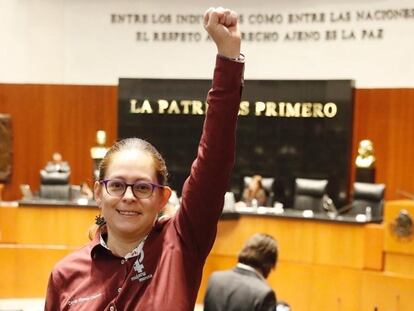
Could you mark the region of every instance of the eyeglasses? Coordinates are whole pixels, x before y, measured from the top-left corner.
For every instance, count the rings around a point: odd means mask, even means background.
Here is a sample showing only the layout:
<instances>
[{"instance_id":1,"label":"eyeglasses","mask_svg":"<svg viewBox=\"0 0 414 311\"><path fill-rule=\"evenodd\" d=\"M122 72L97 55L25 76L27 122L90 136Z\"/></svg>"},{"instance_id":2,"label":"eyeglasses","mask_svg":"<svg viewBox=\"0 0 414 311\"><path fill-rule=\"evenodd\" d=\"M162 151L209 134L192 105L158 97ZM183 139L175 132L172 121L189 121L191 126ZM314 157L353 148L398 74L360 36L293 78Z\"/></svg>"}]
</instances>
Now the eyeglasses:
<instances>
[{"instance_id":1,"label":"eyeglasses","mask_svg":"<svg viewBox=\"0 0 414 311\"><path fill-rule=\"evenodd\" d=\"M126 183L121 180L112 180L108 179L106 180L100 180L99 182L104 184L106 190L109 195L117 197L122 197L125 193L128 187L131 187L132 192L135 197L139 199L143 199L151 197L155 188L164 188L164 186L147 182L138 182L131 184Z\"/></svg>"}]
</instances>

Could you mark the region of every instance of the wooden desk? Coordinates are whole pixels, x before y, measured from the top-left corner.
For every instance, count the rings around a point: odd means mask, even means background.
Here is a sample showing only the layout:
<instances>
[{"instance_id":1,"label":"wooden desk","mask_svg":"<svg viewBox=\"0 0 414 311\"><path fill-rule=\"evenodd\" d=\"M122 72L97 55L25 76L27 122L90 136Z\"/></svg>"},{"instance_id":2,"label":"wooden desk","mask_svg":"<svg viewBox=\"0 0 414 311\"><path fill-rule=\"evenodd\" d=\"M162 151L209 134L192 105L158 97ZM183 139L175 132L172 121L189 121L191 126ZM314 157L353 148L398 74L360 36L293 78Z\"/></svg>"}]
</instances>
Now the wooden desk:
<instances>
[{"instance_id":1,"label":"wooden desk","mask_svg":"<svg viewBox=\"0 0 414 311\"><path fill-rule=\"evenodd\" d=\"M385 204L384 224L363 224L344 222L330 222L325 220L282 217L271 217L256 215L241 215L239 220L221 221L218 226L218 233L215 244L205 266L202 283L199 293L198 302L201 303L209 275L214 271L232 268L237 260L237 255L247 238L258 232L270 233L278 240L279 250L279 261L276 270L270 274L268 282L275 290L279 299L289 302L294 310L306 311L337 310L363 311L367 310L388 311L386 310L407 311L414 311L414 237L402 239L395 237L391 230L391 226L401 209L406 209L414 218L414 201L390 201Z\"/></svg>"},{"instance_id":2,"label":"wooden desk","mask_svg":"<svg viewBox=\"0 0 414 311\"><path fill-rule=\"evenodd\" d=\"M382 269L382 225L378 224L342 223L298 218L272 217L257 215L242 215L238 220L220 221L218 229L218 234L211 254L226 256L233 256L238 253L246 240L255 233L262 232L273 235L278 241L280 252L280 260L291 261L313 264L319 264L357 268ZM380 242L372 243L371 239Z\"/></svg>"},{"instance_id":3,"label":"wooden desk","mask_svg":"<svg viewBox=\"0 0 414 311\"><path fill-rule=\"evenodd\" d=\"M94 222L94 218L98 213L97 207L89 206L80 206L32 205L34 206L0 207L0 267L0 298L11 298L44 297L48 278L52 268L57 261L72 251L88 242L88 230Z\"/></svg>"},{"instance_id":4,"label":"wooden desk","mask_svg":"<svg viewBox=\"0 0 414 311\"><path fill-rule=\"evenodd\" d=\"M17 206L0 206L0 243L16 243L16 228L15 228L17 221Z\"/></svg>"},{"instance_id":5,"label":"wooden desk","mask_svg":"<svg viewBox=\"0 0 414 311\"><path fill-rule=\"evenodd\" d=\"M403 200L397 201L390 201L386 203L384 217L384 270L380 273L367 273L364 275L362 292L366 293L363 297L361 305L361 310L372 310L372 306L377 306L379 310L414 310L414 228L411 226L411 235L405 237L401 237L395 234L395 228L396 220L401 210L406 210L414 222L414 201Z\"/></svg>"},{"instance_id":6,"label":"wooden desk","mask_svg":"<svg viewBox=\"0 0 414 311\"><path fill-rule=\"evenodd\" d=\"M378 311L387 310L414 311L414 276L412 272L414 252L412 241L395 241L388 230L389 223L393 221L400 208L414 208L413 202L387 202L385 209L385 224L360 224L345 222L332 222L325 220L255 215L242 215L221 220L218 226L218 235L211 253L207 260L198 299L201 303L208 277L213 271L231 268L236 262L238 253L246 239L256 232L263 232L273 235L278 241L280 255L277 268L270 276L268 280L277 293L279 299L288 301L294 310L306 311L337 310L366 311L378 306ZM16 207L0 207L0 298L23 297L44 297L48 276L53 266L59 259L88 241L88 230L98 212L97 207L89 206L32 205Z\"/></svg>"},{"instance_id":7,"label":"wooden desk","mask_svg":"<svg viewBox=\"0 0 414 311\"><path fill-rule=\"evenodd\" d=\"M364 269L368 269L380 271L382 267L382 250L383 232L381 224L373 224L345 223L296 218L276 217L269 217L257 215L242 215L239 220L223 221L219 223L217 238L204 270L204 275L198 299L201 304L208 276L214 271L231 268L236 262L238 253L247 239L252 235L259 232L270 234L278 240L279 254L279 261L276 271L271 274L268 281L276 291L279 299L288 301L292 306L292 310L336 310L340 307L344 310L358 310L360 301L361 273Z\"/></svg>"}]
</instances>

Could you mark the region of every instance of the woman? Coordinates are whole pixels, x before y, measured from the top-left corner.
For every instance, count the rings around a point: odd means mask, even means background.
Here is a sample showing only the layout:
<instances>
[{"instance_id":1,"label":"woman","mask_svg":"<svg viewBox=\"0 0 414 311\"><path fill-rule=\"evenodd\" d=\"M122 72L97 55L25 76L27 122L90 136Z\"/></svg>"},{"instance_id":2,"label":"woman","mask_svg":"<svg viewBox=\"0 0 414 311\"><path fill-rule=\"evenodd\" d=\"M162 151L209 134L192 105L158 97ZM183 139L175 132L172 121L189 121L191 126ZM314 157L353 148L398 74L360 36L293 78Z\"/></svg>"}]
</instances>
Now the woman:
<instances>
[{"instance_id":1,"label":"woman","mask_svg":"<svg viewBox=\"0 0 414 311\"><path fill-rule=\"evenodd\" d=\"M99 230L91 243L66 257L56 265L49 279L45 310L145 310L188 311L193 310L201 279L204 262L214 242L217 224L223 205L223 200L234 161L235 143L235 130L242 85L243 62L239 61L240 51L240 34L235 12L221 8L211 8L204 14L204 26L217 46L218 53L212 86L207 99L209 106L196 159L192 166L190 175L183 186L181 205L178 211L170 218L157 219L157 215L167 202L172 191L167 185L167 171L164 160L151 144L140 139L132 138L118 142L107 153L100 166L99 180L94 185L95 198L102 214Z\"/></svg>"},{"instance_id":2,"label":"woman","mask_svg":"<svg viewBox=\"0 0 414 311\"><path fill-rule=\"evenodd\" d=\"M248 206L266 206L267 200L267 195L265 190L262 184L262 177L259 175L255 175L251 178L250 182L244 190L243 193L243 202Z\"/></svg>"}]
</instances>

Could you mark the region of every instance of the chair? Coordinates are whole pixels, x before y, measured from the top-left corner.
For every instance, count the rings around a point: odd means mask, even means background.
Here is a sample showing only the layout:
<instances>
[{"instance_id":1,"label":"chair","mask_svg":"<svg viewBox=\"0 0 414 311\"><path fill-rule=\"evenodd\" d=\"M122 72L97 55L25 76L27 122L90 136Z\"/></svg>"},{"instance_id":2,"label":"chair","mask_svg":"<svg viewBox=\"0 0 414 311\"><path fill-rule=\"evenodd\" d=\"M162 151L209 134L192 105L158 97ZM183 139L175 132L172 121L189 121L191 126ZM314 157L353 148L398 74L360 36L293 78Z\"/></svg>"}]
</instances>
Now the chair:
<instances>
[{"instance_id":1,"label":"chair","mask_svg":"<svg viewBox=\"0 0 414 311\"><path fill-rule=\"evenodd\" d=\"M299 210L311 210L314 212L323 212L323 205L324 195L326 195L328 180L324 179L313 179L295 178L295 190L293 208Z\"/></svg>"},{"instance_id":2,"label":"chair","mask_svg":"<svg viewBox=\"0 0 414 311\"><path fill-rule=\"evenodd\" d=\"M263 187L266 192L267 197L267 201L266 206L273 206L274 196L274 192L273 187L275 180L275 178L269 177L262 177L261 182ZM245 176L243 179L243 189L245 189L251 183L252 177L253 176Z\"/></svg>"},{"instance_id":3,"label":"chair","mask_svg":"<svg viewBox=\"0 0 414 311\"><path fill-rule=\"evenodd\" d=\"M69 181L70 175L70 171L61 172L59 171L47 171L43 168L40 172L40 178L41 180L39 196L42 198L47 199L65 200L69 200L70 196L70 186Z\"/></svg>"},{"instance_id":4,"label":"chair","mask_svg":"<svg viewBox=\"0 0 414 311\"><path fill-rule=\"evenodd\" d=\"M351 204L347 214L352 215L362 214L366 214L367 207L371 207L371 218L382 219L383 215L383 210L385 190L385 184L375 183L369 183L355 182L353 185L353 189L352 200Z\"/></svg>"}]
</instances>

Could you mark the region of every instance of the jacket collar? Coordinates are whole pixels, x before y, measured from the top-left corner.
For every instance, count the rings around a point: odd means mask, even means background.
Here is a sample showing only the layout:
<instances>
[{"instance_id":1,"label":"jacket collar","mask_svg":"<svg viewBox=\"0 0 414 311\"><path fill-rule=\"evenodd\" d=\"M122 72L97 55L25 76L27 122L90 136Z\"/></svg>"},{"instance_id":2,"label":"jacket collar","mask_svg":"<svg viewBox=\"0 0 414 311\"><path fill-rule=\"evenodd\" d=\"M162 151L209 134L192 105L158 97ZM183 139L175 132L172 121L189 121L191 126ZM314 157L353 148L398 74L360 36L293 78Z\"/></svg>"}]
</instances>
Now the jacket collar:
<instances>
[{"instance_id":1,"label":"jacket collar","mask_svg":"<svg viewBox=\"0 0 414 311\"><path fill-rule=\"evenodd\" d=\"M239 273L244 274L252 275L262 280L266 280L265 279L261 273L254 268L248 265L240 263L237 263L236 268L235 266L235 271Z\"/></svg>"}]
</instances>

